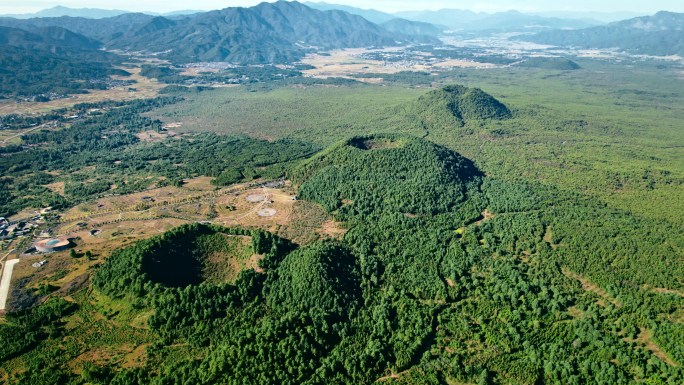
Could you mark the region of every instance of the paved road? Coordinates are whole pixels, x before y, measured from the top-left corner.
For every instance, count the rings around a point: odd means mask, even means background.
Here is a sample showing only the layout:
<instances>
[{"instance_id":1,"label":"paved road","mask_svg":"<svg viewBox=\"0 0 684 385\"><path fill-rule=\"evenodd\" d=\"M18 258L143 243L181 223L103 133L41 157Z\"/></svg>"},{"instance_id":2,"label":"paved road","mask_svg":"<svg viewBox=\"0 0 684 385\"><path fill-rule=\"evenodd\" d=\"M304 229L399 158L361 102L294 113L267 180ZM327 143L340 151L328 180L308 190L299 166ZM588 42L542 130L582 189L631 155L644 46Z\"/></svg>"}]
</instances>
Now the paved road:
<instances>
[{"instance_id":1,"label":"paved road","mask_svg":"<svg viewBox=\"0 0 684 385\"><path fill-rule=\"evenodd\" d=\"M44 128L43 126L39 126L27 130L18 134L12 136L8 138L7 138L1 142L3 144L8 142L13 139L21 136L38 129Z\"/></svg>"},{"instance_id":2,"label":"paved road","mask_svg":"<svg viewBox=\"0 0 684 385\"><path fill-rule=\"evenodd\" d=\"M0 281L0 310L5 310L7 300L9 292L10 286L14 265L21 261L18 259L13 259L5 262L1 280Z\"/></svg>"}]
</instances>

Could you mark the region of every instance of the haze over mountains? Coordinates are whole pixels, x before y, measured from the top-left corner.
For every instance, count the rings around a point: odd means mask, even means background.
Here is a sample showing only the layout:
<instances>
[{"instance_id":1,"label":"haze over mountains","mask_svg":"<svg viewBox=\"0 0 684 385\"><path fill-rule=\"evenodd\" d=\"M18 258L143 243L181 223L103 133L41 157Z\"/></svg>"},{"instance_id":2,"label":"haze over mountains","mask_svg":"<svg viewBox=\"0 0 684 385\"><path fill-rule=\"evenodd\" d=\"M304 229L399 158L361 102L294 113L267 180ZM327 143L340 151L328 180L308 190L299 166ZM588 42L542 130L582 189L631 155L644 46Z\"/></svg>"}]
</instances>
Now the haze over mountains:
<instances>
[{"instance_id":1,"label":"haze over mountains","mask_svg":"<svg viewBox=\"0 0 684 385\"><path fill-rule=\"evenodd\" d=\"M416 11L407 11L390 14L371 9L363 9L342 5L323 3L308 2L304 4L313 8L324 10L339 9L350 13L359 15L375 23L384 23L397 18L414 21L433 24L437 26L441 26L445 29L473 31L494 30L508 31L513 30L537 30L549 28L582 28L601 24L601 22L584 19L576 19L527 14L516 11L511 11L495 13L474 12L469 10L451 9Z\"/></svg>"},{"instance_id":2,"label":"haze over mountains","mask_svg":"<svg viewBox=\"0 0 684 385\"><path fill-rule=\"evenodd\" d=\"M663 56L672 55L684 55L684 14L662 11L653 16L644 16L587 29L573 30L558 30L542 32L533 36L520 37L522 39L539 43L563 46L571 46L581 48L616 48L634 53Z\"/></svg>"},{"instance_id":3,"label":"haze over mountains","mask_svg":"<svg viewBox=\"0 0 684 385\"><path fill-rule=\"evenodd\" d=\"M51 8L45 9L34 13L16 14L0 15L0 17L11 17L19 19L39 18L48 17L60 17L64 16L75 17L79 17L95 19L105 18L117 16L131 12L126 10L112 9L86 8L73 8L62 6L56 6ZM146 12L144 13L152 15L171 16L185 15L203 12L205 11L193 10L181 10L161 14L153 12Z\"/></svg>"},{"instance_id":4,"label":"haze over mountains","mask_svg":"<svg viewBox=\"0 0 684 385\"><path fill-rule=\"evenodd\" d=\"M554 28L581 28L600 24L600 22L592 21L525 14L517 11L510 11L491 14L485 13L479 13L467 10L449 9L434 11L401 12L396 15L404 18L446 26L454 30L476 31L491 30L507 31L512 30L536 30Z\"/></svg>"},{"instance_id":5,"label":"haze over mountains","mask_svg":"<svg viewBox=\"0 0 684 385\"><path fill-rule=\"evenodd\" d=\"M274 3L264 3L248 8L231 8L188 15L177 12L168 17L137 13L116 14L125 11L55 7L38 13L31 19L0 18L0 25L36 33L55 26L72 42L88 41L81 49L93 49L92 44L104 49L153 54L177 62L219 61L240 64L293 63L311 51L361 47L385 47L409 44L441 44L438 36L449 30L471 33L519 32L541 32L534 35L527 34L516 39L552 45L586 48L615 48L636 53L655 55L684 54L684 14L665 12L600 26L595 22L585 20L540 16L513 11L491 14L460 10L453 10L389 13L334 4L279 1ZM8 40L3 45L22 35L16 31L4 31ZM28 44L13 45L27 50ZM47 17L60 14L69 16Z\"/></svg>"}]
</instances>

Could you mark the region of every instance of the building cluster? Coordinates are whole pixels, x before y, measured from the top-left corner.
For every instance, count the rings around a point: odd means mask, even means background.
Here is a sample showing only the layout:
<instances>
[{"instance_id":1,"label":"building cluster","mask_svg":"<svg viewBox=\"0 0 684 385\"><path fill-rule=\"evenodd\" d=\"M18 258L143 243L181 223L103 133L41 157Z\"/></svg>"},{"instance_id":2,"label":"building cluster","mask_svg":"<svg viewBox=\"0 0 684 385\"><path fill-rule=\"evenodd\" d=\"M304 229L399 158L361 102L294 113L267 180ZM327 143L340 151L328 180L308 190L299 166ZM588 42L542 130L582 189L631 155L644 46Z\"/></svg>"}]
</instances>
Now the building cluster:
<instances>
[{"instance_id":1,"label":"building cluster","mask_svg":"<svg viewBox=\"0 0 684 385\"><path fill-rule=\"evenodd\" d=\"M23 235L31 234L34 228L38 226L36 223L20 221L18 222L12 222L3 217L0 217L0 240L10 240Z\"/></svg>"},{"instance_id":2,"label":"building cluster","mask_svg":"<svg viewBox=\"0 0 684 385\"><path fill-rule=\"evenodd\" d=\"M52 208L45 208L31 218L14 221L12 221L4 217L0 217L0 240L10 240L27 235L32 235L37 228L46 223L45 216L52 213ZM50 235L45 233L41 233L40 237L49 237Z\"/></svg>"}]
</instances>

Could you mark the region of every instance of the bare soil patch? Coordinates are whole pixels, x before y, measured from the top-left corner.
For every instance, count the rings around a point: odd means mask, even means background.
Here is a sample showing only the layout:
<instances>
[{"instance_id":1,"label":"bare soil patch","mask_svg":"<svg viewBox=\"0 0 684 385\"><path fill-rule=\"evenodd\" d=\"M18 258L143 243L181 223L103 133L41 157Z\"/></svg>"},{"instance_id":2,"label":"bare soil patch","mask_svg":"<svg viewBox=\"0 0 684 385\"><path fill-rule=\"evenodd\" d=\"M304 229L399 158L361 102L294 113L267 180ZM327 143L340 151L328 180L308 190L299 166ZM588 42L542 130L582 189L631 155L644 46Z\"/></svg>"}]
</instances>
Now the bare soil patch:
<instances>
[{"instance_id":1,"label":"bare soil patch","mask_svg":"<svg viewBox=\"0 0 684 385\"><path fill-rule=\"evenodd\" d=\"M150 317L154 314L154 310L150 310L137 315L129 324L129 326L134 327L132 328L147 330L149 329L148 321Z\"/></svg>"},{"instance_id":2,"label":"bare soil patch","mask_svg":"<svg viewBox=\"0 0 684 385\"><path fill-rule=\"evenodd\" d=\"M167 131L159 131L161 132L153 131L146 131L138 133L135 136L139 139L144 142L156 143L161 142L168 138L172 138L177 136L176 132L165 130Z\"/></svg>"},{"instance_id":3,"label":"bare soil patch","mask_svg":"<svg viewBox=\"0 0 684 385\"><path fill-rule=\"evenodd\" d=\"M652 334L650 330L643 328L638 335L636 339L632 340L626 338L625 341L630 342L636 342L644 347L661 360L671 366L679 367L678 363L671 359L666 352L659 347L653 340Z\"/></svg>"},{"instance_id":4,"label":"bare soil patch","mask_svg":"<svg viewBox=\"0 0 684 385\"><path fill-rule=\"evenodd\" d=\"M306 76L318 78L327 78L331 77L352 78L364 82L376 84L382 82L383 78L355 78L354 75L363 74L394 74L405 71L420 71L429 72L433 70L446 70L456 68L497 68L494 64L474 62L474 61L452 59L446 60L441 59L397 62L365 59L361 56L366 53L395 52L403 49L395 47L390 47L379 49L366 49L356 48L330 51L329 55L309 54L301 61L315 68L303 71Z\"/></svg>"},{"instance_id":5,"label":"bare soil patch","mask_svg":"<svg viewBox=\"0 0 684 385\"><path fill-rule=\"evenodd\" d=\"M207 256L204 276L207 281L217 283L231 282L235 280L241 271L256 267L258 262L258 257L254 258L252 243L252 238L248 236L239 236L223 234L230 251L229 253L221 252L213 253Z\"/></svg>"},{"instance_id":6,"label":"bare soil patch","mask_svg":"<svg viewBox=\"0 0 684 385\"><path fill-rule=\"evenodd\" d=\"M277 212L278 211L272 208L264 208L257 211L257 215L258 215L261 217L272 217L276 215Z\"/></svg>"},{"instance_id":7,"label":"bare soil patch","mask_svg":"<svg viewBox=\"0 0 684 385\"><path fill-rule=\"evenodd\" d=\"M121 360L127 355L133 352L134 348L127 345L123 345L118 347L114 347L110 346L92 349L83 353L72 360L67 364L75 374L80 374L84 363L89 362L99 366L107 366L114 362L117 362Z\"/></svg>"},{"instance_id":8,"label":"bare soil patch","mask_svg":"<svg viewBox=\"0 0 684 385\"><path fill-rule=\"evenodd\" d=\"M667 319L674 323L684 324L684 309L679 309L670 314L669 313L666 317Z\"/></svg>"},{"instance_id":9,"label":"bare soil patch","mask_svg":"<svg viewBox=\"0 0 684 385\"><path fill-rule=\"evenodd\" d=\"M562 270L563 274L569 278L577 280L581 283L583 290L592 292L600 296L603 300L611 303L617 307L622 307L622 303L615 298L611 296L608 292L601 288L584 277L571 271L567 269L563 268ZM596 302L605 307L605 303L600 300Z\"/></svg>"},{"instance_id":10,"label":"bare soil patch","mask_svg":"<svg viewBox=\"0 0 684 385\"><path fill-rule=\"evenodd\" d=\"M22 257L25 262L15 266L13 283L24 278L26 289L31 290L46 282L57 287L58 295L67 295L86 284L92 267L100 263L115 250L140 240L149 238L186 223L195 222L207 222L228 226L256 227L277 233L291 224L293 207L296 202L288 188L252 188L242 184L220 189L210 183L211 178L197 178L188 181L184 187L163 187L123 196L111 196L73 208L62 214L62 223L54 229L54 236L75 239L77 254L84 255L88 250L94 255L93 261L83 257L72 259L67 251L44 255L38 255ZM237 272L251 268L258 270L258 261L263 257L250 252L242 257ZM342 235L345 230L337 230L337 225L328 224L325 231L332 235ZM269 198L256 203L249 203L246 198L251 194ZM328 217L324 211L324 217L310 231L314 235ZM33 268L31 264L47 259L48 263L39 268ZM33 210L18 214L23 218L35 215ZM263 210L271 216L259 216L259 210Z\"/></svg>"},{"instance_id":11,"label":"bare soil patch","mask_svg":"<svg viewBox=\"0 0 684 385\"><path fill-rule=\"evenodd\" d=\"M121 366L128 369L136 367L142 367L147 360L147 347L152 345L150 344L141 344L132 351L124 356L122 361L123 361Z\"/></svg>"},{"instance_id":12,"label":"bare soil patch","mask_svg":"<svg viewBox=\"0 0 684 385\"><path fill-rule=\"evenodd\" d=\"M545 228L545 232L543 236L543 240L554 250L558 249L556 248L560 245L553 243L553 230L551 226L546 226Z\"/></svg>"},{"instance_id":13,"label":"bare soil patch","mask_svg":"<svg viewBox=\"0 0 684 385\"><path fill-rule=\"evenodd\" d=\"M213 190L217 187L210 182L215 178L205 176L198 177L189 179L185 179L184 182L183 188L190 190L197 191L202 191ZM235 186L241 186L240 184Z\"/></svg>"},{"instance_id":14,"label":"bare soil patch","mask_svg":"<svg viewBox=\"0 0 684 385\"><path fill-rule=\"evenodd\" d=\"M86 286L90 278L90 274L86 272L69 281L60 288L58 292L61 296L66 296L71 294Z\"/></svg>"},{"instance_id":15,"label":"bare soil patch","mask_svg":"<svg viewBox=\"0 0 684 385\"><path fill-rule=\"evenodd\" d=\"M567 309L568 314L572 317L576 319L579 319L583 318L585 313L577 307L576 306L572 306Z\"/></svg>"},{"instance_id":16,"label":"bare soil patch","mask_svg":"<svg viewBox=\"0 0 684 385\"><path fill-rule=\"evenodd\" d=\"M397 379L409 372L411 369L408 370L403 372L397 373L391 373L387 375L377 379L376 382L383 382L387 381L391 379Z\"/></svg>"},{"instance_id":17,"label":"bare soil patch","mask_svg":"<svg viewBox=\"0 0 684 385\"><path fill-rule=\"evenodd\" d=\"M495 215L488 211L488 209L485 209L482 213L482 219L479 220L474 223L476 226L481 224L493 218L494 218Z\"/></svg>"},{"instance_id":18,"label":"bare soil patch","mask_svg":"<svg viewBox=\"0 0 684 385\"><path fill-rule=\"evenodd\" d=\"M684 292L676 290L664 288L657 288L651 287L648 285L642 285L643 289L656 293L660 294L675 295L684 298Z\"/></svg>"},{"instance_id":19,"label":"bare soil patch","mask_svg":"<svg viewBox=\"0 0 684 385\"><path fill-rule=\"evenodd\" d=\"M246 195L245 200L248 202L253 203L257 203L262 202L266 200L266 198L264 195L260 194L252 194L247 196Z\"/></svg>"},{"instance_id":20,"label":"bare soil patch","mask_svg":"<svg viewBox=\"0 0 684 385\"><path fill-rule=\"evenodd\" d=\"M57 182L45 185L45 187L49 189L54 192L63 196L65 195L65 182Z\"/></svg>"},{"instance_id":21,"label":"bare soil patch","mask_svg":"<svg viewBox=\"0 0 684 385\"><path fill-rule=\"evenodd\" d=\"M320 229L318 231L319 234L332 238L337 239L342 239L348 230L341 227L342 223L341 222L337 222L333 220L328 220L322 224Z\"/></svg>"},{"instance_id":22,"label":"bare soil patch","mask_svg":"<svg viewBox=\"0 0 684 385\"><path fill-rule=\"evenodd\" d=\"M328 213L320 205L306 201L297 201L293 204L288 223L279 229L278 235L291 240L298 244L303 245L319 239L320 235L317 230L321 228L326 221L330 220Z\"/></svg>"}]
</instances>

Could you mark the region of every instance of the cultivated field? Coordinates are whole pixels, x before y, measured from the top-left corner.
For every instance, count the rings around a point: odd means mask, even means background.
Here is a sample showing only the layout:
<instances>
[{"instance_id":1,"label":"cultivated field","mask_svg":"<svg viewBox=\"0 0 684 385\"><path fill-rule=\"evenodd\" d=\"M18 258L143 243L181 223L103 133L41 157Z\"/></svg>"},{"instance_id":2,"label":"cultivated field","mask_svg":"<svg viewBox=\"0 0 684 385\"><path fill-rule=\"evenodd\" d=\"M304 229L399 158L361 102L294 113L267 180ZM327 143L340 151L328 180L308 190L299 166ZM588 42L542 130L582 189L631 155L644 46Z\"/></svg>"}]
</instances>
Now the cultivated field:
<instances>
[{"instance_id":1,"label":"cultivated field","mask_svg":"<svg viewBox=\"0 0 684 385\"><path fill-rule=\"evenodd\" d=\"M130 100L148 98L157 96L159 90L165 86L153 79L149 79L140 75L141 68L137 67L122 67L120 68L130 73L130 76L111 76L116 80L132 80L136 82L129 86L114 87L108 90L92 90L85 94L76 94L62 99L58 99L47 102L19 102L7 100L0 102L0 115L9 114L33 114L44 113L55 109L72 107L73 105L81 103L92 103L101 102L107 100ZM0 141L3 140L0 136Z\"/></svg>"},{"instance_id":2,"label":"cultivated field","mask_svg":"<svg viewBox=\"0 0 684 385\"><path fill-rule=\"evenodd\" d=\"M311 65L316 68L303 71L306 76L321 78L337 77L342 78L354 78L353 75L369 73L386 74L393 74L405 71L427 71L460 68L496 68L494 64L482 63L467 60L445 59L436 59L417 62L387 62L379 60L369 60L360 56L367 53L395 52L404 48L364 49L358 48L356 49L344 49L331 51L329 55L309 54L302 60L303 64ZM376 78L363 79L358 80L370 83L376 83L383 80Z\"/></svg>"}]
</instances>

